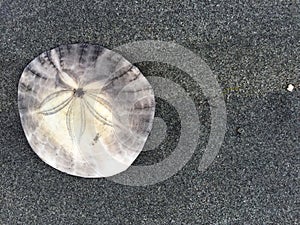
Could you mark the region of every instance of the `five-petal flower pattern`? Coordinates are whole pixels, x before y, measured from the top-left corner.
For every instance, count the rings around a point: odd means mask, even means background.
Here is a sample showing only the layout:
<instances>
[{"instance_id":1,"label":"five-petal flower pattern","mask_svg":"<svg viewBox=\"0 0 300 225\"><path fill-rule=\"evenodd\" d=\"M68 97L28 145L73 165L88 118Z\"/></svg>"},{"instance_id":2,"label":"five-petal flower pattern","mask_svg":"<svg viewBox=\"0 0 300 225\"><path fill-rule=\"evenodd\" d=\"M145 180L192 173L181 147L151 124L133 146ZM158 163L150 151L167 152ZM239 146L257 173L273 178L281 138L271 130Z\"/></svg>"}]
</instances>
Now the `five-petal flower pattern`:
<instances>
[{"instance_id":1,"label":"five-petal flower pattern","mask_svg":"<svg viewBox=\"0 0 300 225\"><path fill-rule=\"evenodd\" d=\"M66 119L66 123L68 131L72 141L77 141L79 144L80 138L84 133L86 126L86 116L87 112L103 124L108 126L112 126L112 120L107 118L107 115L111 115L111 105L105 98L101 91L100 86L97 90L97 85L99 85L98 81L93 82L83 85L64 72L60 72L58 75L61 83L64 83L64 88L53 93L49 95L43 100L39 106L39 113L46 116L54 114L59 112L63 109L67 107ZM75 114L79 120L75 123L79 125L79 127L76 127L73 118ZM102 106L101 110L94 105L100 104Z\"/></svg>"}]
</instances>

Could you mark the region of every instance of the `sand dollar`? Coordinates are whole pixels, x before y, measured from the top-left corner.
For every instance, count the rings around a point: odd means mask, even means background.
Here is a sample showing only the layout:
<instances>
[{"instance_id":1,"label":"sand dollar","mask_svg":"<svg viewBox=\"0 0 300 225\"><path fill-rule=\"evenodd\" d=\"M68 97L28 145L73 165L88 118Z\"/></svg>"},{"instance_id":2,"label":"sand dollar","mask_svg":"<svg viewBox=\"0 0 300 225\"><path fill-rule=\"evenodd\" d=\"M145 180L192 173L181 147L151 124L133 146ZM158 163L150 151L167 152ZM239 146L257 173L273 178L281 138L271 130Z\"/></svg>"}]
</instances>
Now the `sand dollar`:
<instances>
[{"instance_id":1,"label":"sand dollar","mask_svg":"<svg viewBox=\"0 0 300 225\"><path fill-rule=\"evenodd\" d=\"M45 162L51 166L61 171L72 175L91 178L112 176L125 170L130 166L142 150L151 129L154 116L155 104L153 91L149 83L139 70L119 54L98 45L82 44L71 44L61 46L43 53L34 59L27 65L22 74L19 83L18 92L19 110L23 129L27 139L34 152Z\"/></svg>"}]
</instances>

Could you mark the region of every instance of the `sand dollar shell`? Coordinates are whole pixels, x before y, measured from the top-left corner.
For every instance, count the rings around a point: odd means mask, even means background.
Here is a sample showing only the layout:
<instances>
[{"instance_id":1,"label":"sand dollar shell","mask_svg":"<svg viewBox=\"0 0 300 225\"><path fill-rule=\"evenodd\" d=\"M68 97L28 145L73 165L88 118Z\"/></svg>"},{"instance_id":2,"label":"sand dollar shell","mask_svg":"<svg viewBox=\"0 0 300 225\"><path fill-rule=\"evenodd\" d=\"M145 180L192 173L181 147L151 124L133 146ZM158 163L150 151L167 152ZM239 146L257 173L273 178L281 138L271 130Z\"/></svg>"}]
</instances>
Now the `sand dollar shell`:
<instances>
[{"instance_id":1,"label":"sand dollar shell","mask_svg":"<svg viewBox=\"0 0 300 225\"><path fill-rule=\"evenodd\" d=\"M99 45L81 44L64 45L43 53L30 62L21 75L18 90L19 109L22 125L26 136L31 147L40 158L52 167L69 174L84 177L102 177L111 176L125 170L130 166L141 151L151 130L154 114L155 105L153 91L149 83L138 69L120 55Z\"/></svg>"}]
</instances>

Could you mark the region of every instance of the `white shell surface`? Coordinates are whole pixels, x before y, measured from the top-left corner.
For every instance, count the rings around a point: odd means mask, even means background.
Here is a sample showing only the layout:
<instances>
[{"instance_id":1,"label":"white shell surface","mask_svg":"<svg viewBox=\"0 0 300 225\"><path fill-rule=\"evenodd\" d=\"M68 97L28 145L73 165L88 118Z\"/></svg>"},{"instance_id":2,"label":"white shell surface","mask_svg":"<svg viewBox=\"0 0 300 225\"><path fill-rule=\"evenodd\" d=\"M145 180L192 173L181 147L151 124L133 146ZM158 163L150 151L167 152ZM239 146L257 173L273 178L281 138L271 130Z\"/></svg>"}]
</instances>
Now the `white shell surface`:
<instances>
[{"instance_id":1,"label":"white shell surface","mask_svg":"<svg viewBox=\"0 0 300 225\"><path fill-rule=\"evenodd\" d=\"M30 62L23 72L19 82L18 92L19 110L22 124L27 140L34 151L44 162L61 171L75 176L95 178L111 176L126 170L133 162L142 150L151 129L154 116L155 104L153 91L149 83L138 69L120 55L99 45L81 44L71 44L61 46L43 53Z\"/></svg>"}]
</instances>

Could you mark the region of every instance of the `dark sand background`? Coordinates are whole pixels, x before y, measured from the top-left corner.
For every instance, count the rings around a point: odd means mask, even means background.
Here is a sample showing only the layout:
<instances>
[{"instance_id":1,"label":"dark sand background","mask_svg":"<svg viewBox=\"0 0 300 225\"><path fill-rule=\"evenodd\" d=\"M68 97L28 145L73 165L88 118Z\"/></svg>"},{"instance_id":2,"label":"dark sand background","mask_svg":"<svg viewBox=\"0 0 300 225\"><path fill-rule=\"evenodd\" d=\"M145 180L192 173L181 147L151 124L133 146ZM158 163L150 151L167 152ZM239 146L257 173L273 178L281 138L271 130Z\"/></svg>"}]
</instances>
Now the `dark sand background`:
<instances>
[{"instance_id":1,"label":"dark sand background","mask_svg":"<svg viewBox=\"0 0 300 225\"><path fill-rule=\"evenodd\" d=\"M118 1L100 1L58 0L48 1L0 0L0 79L1 87L0 106L0 224L210 224L299 224L299 182L300 118L300 46L299 37L300 15L299 1L223 1L219 3L212 1ZM30 148L21 127L17 106L17 84L23 69L32 59L44 51L65 43L84 42L100 44L110 49L133 41L149 39L167 41L174 41L198 54L209 65L222 87L226 102L228 121L225 140L215 161L205 172L198 172L197 168L208 138L210 127L209 106L200 89L191 78L179 70L164 64L144 62L137 65L146 76L154 75L170 78L183 87L192 97L199 111L199 118L204 128L197 149L188 164L174 176L167 180L151 186L141 187L124 186L105 179L82 179L64 174L43 163ZM171 128L164 144L151 153L142 153L135 163L141 165L151 164L163 159L175 148L178 133L176 117L169 116L171 109L160 101L157 114L169 121ZM287 84L293 84L296 88L291 92L287 91Z\"/></svg>"}]
</instances>

